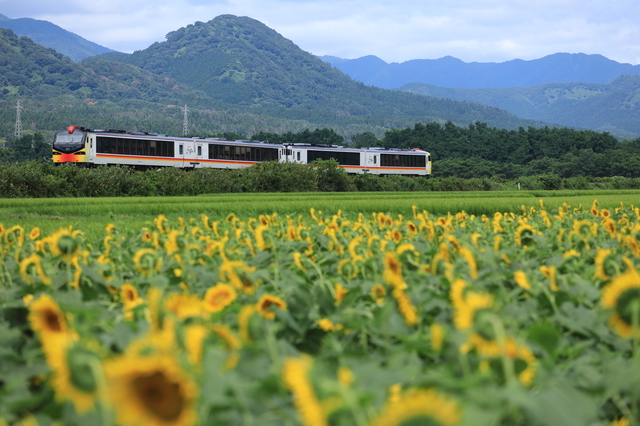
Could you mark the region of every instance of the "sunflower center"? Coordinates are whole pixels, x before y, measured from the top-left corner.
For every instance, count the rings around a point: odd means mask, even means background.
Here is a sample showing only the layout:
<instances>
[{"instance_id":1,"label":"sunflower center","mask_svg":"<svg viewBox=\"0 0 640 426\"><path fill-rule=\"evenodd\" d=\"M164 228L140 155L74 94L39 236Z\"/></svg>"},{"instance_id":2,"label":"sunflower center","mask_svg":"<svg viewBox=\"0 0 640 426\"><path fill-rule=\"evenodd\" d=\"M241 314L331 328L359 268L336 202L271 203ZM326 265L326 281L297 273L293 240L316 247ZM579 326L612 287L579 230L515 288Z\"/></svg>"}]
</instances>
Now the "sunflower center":
<instances>
[{"instance_id":1,"label":"sunflower center","mask_svg":"<svg viewBox=\"0 0 640 426\"><path fill-rule=\"evenodd\" d=\"M179 384L172 382L161 372L156 372L148 376L136 378L133 382L133 386L140 400L147 410L164 421L172 421L177 419L181 414L185 407L185 398L181 391Z\"/></svg>"},{"instance_id":2,"label":"sunflower center","mask_svg":"<svg viewBox=\"0 0 640 426\"><path fill-rule=\"evenodd\" d=\"M626 324L631 325L633 324L633 317L634 309L640 309L640 287L634 287L626 290L621 293L616 302L615 311L622 319ZM637 304L638 308L634 308ZM640 316L640 312L638 312L639 317Z\"/></svg>"},{"instance_id":3,"label":"sunflower center","mask_svg":"<svg viewBox=\"0 0 640 426\"><path fill-rule=\"evenodd\" d=\"M218 305L224 303L230 296L231 295L227 292L221 292L217 294L212 298L212 304L214 305Z\"/></svg>"},{"instance_id":4,"label":"sunflower center","mask_svg":"<svg viewBox=\"0 0 640 426\"><path fill-rule=\"evenodd\" d=\"M59 316L58 313L51 310L46 310L43 312L44 322L48 330L56 332L61 332L63 329L63 325Z\"/></svg>"}]
</instances>

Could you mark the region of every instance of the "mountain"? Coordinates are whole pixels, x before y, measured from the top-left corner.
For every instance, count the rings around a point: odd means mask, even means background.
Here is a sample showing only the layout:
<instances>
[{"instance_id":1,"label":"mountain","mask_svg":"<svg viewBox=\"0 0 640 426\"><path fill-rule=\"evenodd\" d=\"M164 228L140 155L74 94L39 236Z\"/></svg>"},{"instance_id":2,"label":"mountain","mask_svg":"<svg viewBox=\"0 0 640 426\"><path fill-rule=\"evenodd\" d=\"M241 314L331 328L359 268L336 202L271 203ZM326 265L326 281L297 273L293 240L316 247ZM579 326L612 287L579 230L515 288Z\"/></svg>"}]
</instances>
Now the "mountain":
<instances>
[{"instance_id":1,"label":"mountain","mask_svg":"<svg viewBox=\"0 0 640 426\"><path fill-rule=\"evenodd\" d=\"M600 131L607 131L617 135L637 137L640 133L640 75L623 75L608 83L550 83L526 87L488 88L445 88L423 83L413 83L402 86L398 90L419 94L454 100L476 102L501 108L521 117L560 124L565 126L590 129Z\"/></svg>"},{"instance_id":2,"label":"mountain","mask_svg":"<svg viewBox=\"0 0 640 426\"><path fill-rule=\"evenodd\" d=\"M302 50L291 41L254 19L223 14L208 22L198 22L167 34L166 41L155 43L146 49L129 54L121 53L108 53L87 58L83 63L101 59L127 63L162 76L166 76L203 92L213 98L227 103L251 108L255 112L269 108L278 110L269 113L282 115L293 119L320 114L332 117L332 121L356 120L388 125L390 119L421 121L450 121L467 124L476 121L485 122L492 126L512 128L540 124L533 121L520 119L497 108L466 102L457 102L370 87L354 81L346 75L315 56Z\"/></svg>"},{"instance_id":3,"label":"mountain","mask_svg":"<svg viewBox=\"0 0 640 426\"><path fill-rule=\"evenodd\" d=\"M50 22L28 18L11 19L1 14L0 15L0 28L10 29L19 36L27 36L40 45L51 48L59 52L77 62L87 57L112 51L112 50L87 40L73 33L63 29Z\"/></svg>"},{"instance_id":4,"label":"mountain","mask_svg":"<svg viewBox=\"0 0 640 426\"><path fill-rule=\"evenodd\" d=\"M640 65L635 65L619 63L600 55L557 53L534 60L525 60L517 59L500 63L483 63L475 62L467 63L450 56L437 59L419 59L398 63L388 63L375 56L365 56L357 59L349 60L333 57L321 58L331 64L356 80L368 85L390 89L399 87L409 83L425 83L441 87L462 88L499 88L515 86L531 86L549 83L569 83L574 82L607 83L624 74L640 75Z\"/></svg>"}]
</instances>

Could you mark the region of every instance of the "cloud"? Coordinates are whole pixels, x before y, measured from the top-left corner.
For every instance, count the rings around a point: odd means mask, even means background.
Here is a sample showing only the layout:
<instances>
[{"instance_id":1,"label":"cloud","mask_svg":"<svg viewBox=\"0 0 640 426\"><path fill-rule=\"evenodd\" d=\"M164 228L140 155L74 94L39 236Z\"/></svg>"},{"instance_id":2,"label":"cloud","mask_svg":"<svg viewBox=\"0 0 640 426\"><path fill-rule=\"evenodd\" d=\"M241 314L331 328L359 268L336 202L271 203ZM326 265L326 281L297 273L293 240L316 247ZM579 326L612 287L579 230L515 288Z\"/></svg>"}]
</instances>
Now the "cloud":
<instances>
[{"instance_id":1,"label":"cloud","mask_svg":"<svg viewBox=\"0 0 640 426\"><path fill-rule=\"evenodd\" d=\"M534 59L557 52L584 53L597 53L621 62L640 64L640 25L636 22L640 12L640 3L636 0L443 0L416 1L412 0L274 0L127 0L98 1L62 0L53 3L48 0L0 0L0 13L12 18L26 17L47 20L94 42L113 49L128 52L143 49L156 42L163 41L167 33L198 21L208 21L221 14L232 14L257 19L311 53L353 58L371 54L391 63L421 58L437 58L449 55L467 61L500 62L517 58Z\"/></svg>"}]
</instances>

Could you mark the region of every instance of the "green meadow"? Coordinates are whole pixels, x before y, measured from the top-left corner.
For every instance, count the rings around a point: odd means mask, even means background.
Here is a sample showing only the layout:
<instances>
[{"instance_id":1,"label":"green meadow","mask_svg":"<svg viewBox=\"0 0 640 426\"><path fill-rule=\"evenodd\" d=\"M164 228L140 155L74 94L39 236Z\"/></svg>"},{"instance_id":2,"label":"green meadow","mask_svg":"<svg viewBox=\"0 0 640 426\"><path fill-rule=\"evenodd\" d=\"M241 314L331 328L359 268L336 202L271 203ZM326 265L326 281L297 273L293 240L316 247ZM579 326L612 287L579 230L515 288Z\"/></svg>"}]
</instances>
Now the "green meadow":
<instances>
[{"instance_id":1,"label":"green meadow","mask_svg":"<svg viewBox=\"0 0 640 426\"><path fill-rule=\"evenodd\" d=\"M102 235L105 226L111 223L123 229L133 229L145 226L161 213L170 218L184 217L196 217L205 214L211 218L224 217L230 213L249 215L271 214L294 215L306 213L312 208L328 212L361 213L381 212L391 214L405 214L415 205L419 211L426 210L430 213L441 215L463 211L476 215L491 215L495 212L520 212L523 207L539 207L541 199L548 210L555 209L565 203L573 207L589 207L595 198L603 208L618 207L622 201L626 205L640 205L640 190L577 190L543 191L526 191L415 192L279 193L211 194L198 196L154 197L139 197L0 199L0 222L5 226L20 225L27 229L39 227L43 233L50 233L62 227L72 226L83 231L89 240Z\"/></svg>"}]
</instances>

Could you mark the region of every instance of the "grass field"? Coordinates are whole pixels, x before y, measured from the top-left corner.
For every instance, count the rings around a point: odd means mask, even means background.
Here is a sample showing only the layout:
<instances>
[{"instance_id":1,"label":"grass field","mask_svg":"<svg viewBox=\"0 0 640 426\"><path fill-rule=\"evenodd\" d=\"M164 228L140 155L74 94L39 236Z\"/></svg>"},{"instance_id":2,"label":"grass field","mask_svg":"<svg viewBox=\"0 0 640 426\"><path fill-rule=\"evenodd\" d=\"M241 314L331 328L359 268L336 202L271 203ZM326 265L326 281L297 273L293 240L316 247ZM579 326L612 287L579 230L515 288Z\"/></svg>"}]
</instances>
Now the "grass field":
<instances>
[{"instance_id":1,"label":"grass field","mask_svg":"<svg viewBox=\"0 0 640 426\"><path fill-rule=\"evenodd\" d=\"M46 234L66 226L83 229L88 240L102 235L103 228L110 222L124 229L140 228L151 222L154 217L163 214L169 218L190 218L205 214L214 219L223 217L232 212L243 215L253 215L277 213L290 215L305 214L312 208L328 212L363 213L380 212L392 214L406 214L414 204L418 209L441 215L462 211L476 215L491 215L495 212L521 212L521 206L538 207L541 199L550 210L567 203L573 207L589 206L595 198L604 209L618 207L620 202L640 206L640 190L628 190L610 191L597 190L577 191L564 190L560 191L453 192L405 192L319 193L238 194L218 194L188 197L142 197L86 198L12 199L0 199L0 222L6 226L18 224L27 229L38 227Z\"/></svg>"}]
</instances>

